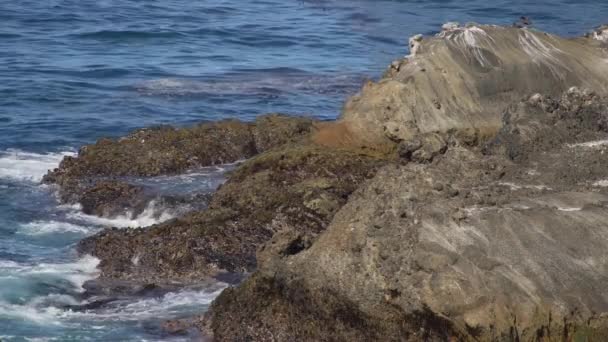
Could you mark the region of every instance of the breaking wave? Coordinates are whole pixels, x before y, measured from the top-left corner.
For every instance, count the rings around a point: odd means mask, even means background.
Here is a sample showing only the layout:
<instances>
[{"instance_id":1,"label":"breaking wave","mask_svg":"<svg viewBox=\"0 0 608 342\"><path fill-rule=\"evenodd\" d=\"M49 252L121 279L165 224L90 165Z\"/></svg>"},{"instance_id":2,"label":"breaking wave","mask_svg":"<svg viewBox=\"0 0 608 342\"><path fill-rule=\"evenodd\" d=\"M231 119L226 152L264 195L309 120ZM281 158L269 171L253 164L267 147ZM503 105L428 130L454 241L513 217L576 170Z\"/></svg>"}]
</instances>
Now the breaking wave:
<instances>
[{"instance_id":1,"label":"breaking wave","mask_svg":"<svg viewBox=\"0 0 608 342\"><path fill-rule=\"evenodd\" d=\"M83 290L82 285L88 280L95 278L98 275L97 268L100 259L87 255L76 261L69 263L38 263L34 265L23 264L12 261L4 260L0 260L0 289L13 289L13 287L5 286L7 282L26 280L37 280L51 283L65 280L75 291L82 292ZM4 293L0 291L0 299Z\"/></svg>"},{"instance_id":2,"label":"breaking wave","mask_svg":"<svg viewBox=\"0 0 608 342\"><path fill-rule=\"evenodd\" d=\"M40 182L47 171L53 169L58 166L61 160L66 156L72 156L76 154L72 152L65 152L41 154L12 149L0 152L0 179L4 179L20 181Z\"/></svg>"},{"instance_id":3,"label":"breaking wave","mask_svg":"<svg viewBox=\"0 0 608 342\"><path fill-rule=\"evenodd\" d=\"M226 286L225 284L217 284L214 288L199 290L183 290L176 292L170 292L160 297L145 298L133 301L131 300L120 301L100 310L90 311L72 311L64 313L64 317L75 318L94 318L98 320L114 321L115 320L131 320L135 321L162 318L160 317L168 318L178 314L181 315L190 312L194 314L198 314L216 298Z\"/></svg>"},{"instance_id":4,"label":"breaking wave","mask_svg":"<svg viewBox=\"0 0 608 342\"><path fill-rule=\"evenodd\" d=\"M67 215L68 218L98 226L113 227L126 228L145 227L164 222L175 217L173 213L165 210L157 205L155 201L150 201L142 213L134 217L132 213L128 212L123 215L120 215L112 218L100 217L83 213L78 205L66 206L70 211Z\"/></svg>"},{"instance_id":5,"label":"breaking wave","mask_svg":"<svg viewBox=\"0 0 608 342\"><path fill-rule=\"evenodd\" d=\"M24 224L20 224L20 231L22 234L35 236L42 235L61 233L69 233L88 234L92 230L86 227L66 222L52 221L34 221Z\"/></svg>"}]
</instances>

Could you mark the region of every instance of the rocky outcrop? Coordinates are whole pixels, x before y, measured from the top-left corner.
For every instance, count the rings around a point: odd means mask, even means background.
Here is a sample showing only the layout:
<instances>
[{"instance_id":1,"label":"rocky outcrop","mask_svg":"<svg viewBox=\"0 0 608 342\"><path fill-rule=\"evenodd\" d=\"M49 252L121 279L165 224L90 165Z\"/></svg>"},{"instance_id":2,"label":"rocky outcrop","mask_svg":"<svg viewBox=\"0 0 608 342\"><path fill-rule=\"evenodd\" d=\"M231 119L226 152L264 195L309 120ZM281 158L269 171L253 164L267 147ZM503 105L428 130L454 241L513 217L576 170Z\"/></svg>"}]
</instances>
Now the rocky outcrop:
<instances>
[{"instance_id":1,"label":"rocky outcrop","mask_svg":"<svg viewBox=\"0 0 608 342\"><path fill-rule=\"evenodd\" d=\"M99 267L104 278L127 279L143 282L163 283L168 281L188 283L224 273L244 273L253 271L256 267L255 250L284 227L291 227L300 234L313 237L323 230L336 212L362 181L372 176L377 168L385 163L385 158L344 150L333 150L310 145L305 145L269 151L247 161L234 171L212 197L208 209L191 213L159 225L136 229L111 229L79 242L79 252L92 254L101 259Z\"/></svg>"},{"instance_id":2,"label":"rocky outcrop","mask_svg":"<svg viewBox=\"0 0 608 342\"><path fill-rule=\"evenodd\" d=\"M83 191L78 200L85 214L103 217L111 217L121 215L127 210L132 210L136 213L143 211L147 203L150 199L145 195L143 187L116 181L100 181Z\"/></svg>"},{"instance_id":3,"label":"rocky outcrop","mask_svg":"<svg viewBox=\"0 0 608 342\"><path fill-rule=\"evenodd\" d=\"M449 24L434 38L412 37L410 56L393 63L381 81L365 85L361 92L348 101L338 122L331 123L274 115L261 117L254 123L224 121L183 129L163 127L138 131L120 140L102 140L81 150L77 158L67 158L44 179L59 186L62 201L80 203L89 214L112 215L124 208L138 208L150 198L145 188L125 183L119 177L176 174L192 168L249 158L228 175L227 181L212 195L207 206L156 226L134 229L108 229L79 243L78 251L99 257L102 283L194 283L212 276L227 280L251 274L241 285L224 290L197 326L218 341L323 340L348 341L392 340L430 341L577 340L602 341L608 339L608 262L604 255L608 247L608 159L604 158L608 147L608 67L603 27L582 38L566 39L525 28ZM190 326L180 321L167 325L167 330L182 331Z\"/></svg>"},{"instance_id":4,"label":"rocky outcrop","mask_svg":"<svg viewBox=\"0 0 608 342\"><path fill-rule=\"evenodd\" d=\"M600 28L587 38L568 39L531 29L470 24L463 27L453 24L444 26L443 31L433 37L416 36L411 40L410 55L392 63L384 77L380 81L367 83L359 93L347 101L340 120L354 136L370 145L384 144L388 141L410 140L421 133L442 132L457 130L488 137L500 130L502 113L507 106L523 97L535 93L557 96L572 86L584 87L605 95L607 91L608 66L605 62L608 54L597 45L604 35Z\"/></svg>"},{"instance_id":5,"label":"rocky outcrop","mask_svg":"<svg viewBox=\"0 0 608 342\"><path fill-rule=\"evenodd\" d=\"M203 207L206 202L206 196L190 196L186 198L160 196L149 191L138 185L129 184L128 177L139 176L145 177L178 174L200 167L233 162L251 157L259 153L287 144L305 141L315 130L315 122L310 118L293 117L277 114L269 114L258 117L254 123L249 123L231 120L202 124L194 127L177 129L169 126L164 126L139 130L119 139L101 139L97 143L81 147L77 157L65 157L57 169L48 172L42 181L45 183L58 185L58 194L62 203L81 204L85 213L108 217L123 215L138 216L151 201L171 202L204 200L194 207Z\"/></svg>"},{"instance_id":6,"label":"rocky outcrop","mask_svg":"<svg viewBox=\"0 0 608 342\"><path fill-rule=\"evenodd\" d=\"M356 191L334 217L327 230L311 243L288 231L278 235L260 251L258 271L241 285L222 293L201 325L218 340L336 340L347 341L392 340L553 340L579 340L602 341L608 337L608 297L603 289L608 285L608 262L604 256L608 243L608 192L602 186L608 164L603 143L591 141L608 133L602 122L607 118L606 100L573 89L558 100L536 96L510 107L504 118L504 129L485 149L471 148L452 139L445 153L437 155L432 162L387 165Z\"/></svg>"},{"instance_id":7,"label":"rocky outcrop","mask_svg":"<svg viewBox=\"0 0 608 342\"><path fill-rule=\"evenodd\" d=\"M227 120L202 124L194 127L177 129L169 126L163 126L138 130L120 139L101 139L95 144L82 147L77 157L65 157L58 168L47 174L44 181L50 183L61 183L67 179L76 178L111 176L153 176L180 173L192 168L233 162L237 160L249 158L256 154L285 143L298 141L310 134L314 129L312 119L270 114L258 118L255 123L247 123L235 120Z\"/></svg>"}]
</instances>

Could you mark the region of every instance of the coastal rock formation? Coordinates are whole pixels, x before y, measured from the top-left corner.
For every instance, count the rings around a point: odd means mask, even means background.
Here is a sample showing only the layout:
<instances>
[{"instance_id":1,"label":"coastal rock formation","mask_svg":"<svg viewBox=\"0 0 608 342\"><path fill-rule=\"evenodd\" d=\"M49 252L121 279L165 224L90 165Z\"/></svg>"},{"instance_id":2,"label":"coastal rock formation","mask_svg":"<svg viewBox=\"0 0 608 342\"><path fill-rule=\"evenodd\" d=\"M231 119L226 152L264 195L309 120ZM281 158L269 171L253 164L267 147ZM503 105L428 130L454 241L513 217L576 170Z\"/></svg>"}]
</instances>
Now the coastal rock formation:
<instances>
[{"instance_id":1,"label":"coastal rock formation","mask_svg":"<svg viewBox=\"0 0 608 342\"><path fill-rule=\"evenodd\" d=\"M138 130L118 140L102 139L95 144L82 147L77 157L66 157L57 168L46 175L44 182L62 184L66 179L75 178L113 176L153 176L179 173L195 167L227 163L247 158L271 148L290 142L296 142L308 135L314 130L312 119L271 114L261 116L253 123L247 123L235 120L227 120L203 124L193 127L177 129L169 126L163 126Z\"/></svg>"},{"instance_id":2,"label":"coastal rock formation","mask_svg":"<svg viewBox=\"0 0 608 342\"><path fill-rule=\"evenodd\" d=\"M505 125L499 136L482 150L453 143L430 163L389 164L358 189L314 243L303 243L296 233L278 235L260 251L258 271L238 287L224 291L214 303L202 326L218 340L329 340L352 341L387 340L560 340L580 340L601 341L608 337L608 297L604 290L608 283L608 259L604 258L608 245L608 194L604 185L608 160L604 155L608 145L594 139L608 136L608 131L602 123L608 116L605 99L573 89L558 100L538 96L514 105L504 114Z\"/></svg>"},{"instance_id":3,"label":"coastal rock formation","mask_svg":"<svg viewBox=\"0 0 608 342\"><path fill-rule=\"evenodd\" d=\"M421 133L446 132L453 130L467 131L484 136L492 136L501 126L501 114L508 105L530 94L537 93L556 96L573 86L592 89L601 94L607 94L608 65L605 61L608 55L595 43L605 35L598 29L595 34L587 38L568 39L530 29L472 24L462 27L452 24L434 37L415 36L411 43L411 54L404 59L393 62L381 81L367 83L359 93L347 101L340 120L354 136L371 145L395 141L409 140Z\"/></svg>"},{"instance_id":4,"label":"coastal rock formation","mask_svg":"<svg viewBox=\"0 0 608 342\"><path fill-rule=\"evenodd\" d=\"M83 213L90 215L94 215L102 217L112 217L122 214L126 208L132 210L136 213L143 211L149 199L145 196L143 187L133 185L121 182L113 181L101 181L83 191L78 201L81 205Z\"/></svg>"},{"instance_id":5,"label":"coastal rock formation","mask_svg":"<svg viewBox=\"0 0 608 342\"><path fill-rule=\"evenodd\" d=\"M377 168L385 162L383 158L345 150L334 150L312 146L295 146L266 152L245 162L230 175L226 183L222 185L212 197L208 209L191 213L168 222L150 227L135 229L110 229L81 241L78 248L81 253L89 253L101 259L99 267L104 278L128 279L140 282L164 283L170 281L188 283L224 273L241 273L253 271L256 267L255 250L284 227L289 226L300 234L313 237L323 230L337 211L362 181L372 176Z\"/></svg>"},{"instance_id":6,"label":"coastal rock formation","mask_svg":"<svg viewBox=\"0 0 608 342\"><path fill-rule=\"evenodd\" d=\"M97 143L81 147L77 157L65 157L57 169L48 172L42 181L45 183L58 185L60 202L81 204L85 213L108 217L124 214L137 215L153 200L159 200L155 194L147 192L143 187L130 184L123 178L131 176L152 176L178 174L199 167L233 162L251 157L257 154L282 145L302 141L315 131L313 119L294 117L277 114L269 114L258 117L254 123L247 123L235 120L227 120L199 125L194 127L177 129L169 126L164 126L138 130L120 139L101 139ZM163 201L176 202L177 197L159 199Z\"/></svg>"},{"instance_id":7,"label":"coastal rock formation","mask_svg":"<svg viewBox=\"0 0 608 342\"><path fill-rule=\"evenodd\" d=\"M394 63L378 83L369 83L346 104L341 117L335 124L275 115L261 117L254 123L223 121L185 129L161 128L141 130L119 140L102 140L81 150L77 158L67 158L44 181L58 185L62 201L80 203L91 214L111 215L123 207L140 208L147 190L121 181L115 177L175 174L197 167L245 159L211 197L206 207L154 226L134 229L107 229L78 243L78 251L100 257L101 280L111 283L195 283L207 278L231 279L248 276L240 285L226 289L216 300L207 315L195 324L218 341L323 340L341 341L408 340L415 341L574 340L604 341L608 339L608 261L604 254L608 247L608 158L608 64L602 27L584 38L566 39L525 28L449 24L436 36L411 38L411 55ZM189 328L176 323L179 331Z\"/></svg>"}]
</instances>

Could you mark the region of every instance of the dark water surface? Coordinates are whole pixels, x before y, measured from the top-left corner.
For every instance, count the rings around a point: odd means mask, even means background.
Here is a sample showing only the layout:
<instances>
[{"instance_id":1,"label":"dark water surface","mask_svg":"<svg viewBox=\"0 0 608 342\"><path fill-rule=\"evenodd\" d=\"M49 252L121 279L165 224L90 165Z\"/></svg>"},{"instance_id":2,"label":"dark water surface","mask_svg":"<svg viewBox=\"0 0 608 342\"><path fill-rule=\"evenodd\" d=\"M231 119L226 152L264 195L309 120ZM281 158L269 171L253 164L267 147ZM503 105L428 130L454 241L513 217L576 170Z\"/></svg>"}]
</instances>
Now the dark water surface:
<instances>
[{"instance_id":1,"label":"dark water surface","mask_svg":"<svg viewBox=\"0 0 608 342\"><path fill-rule=\"evenodd\" d=\"M96 259L75 257L72 244L108 225L128 226L149 224L160 220L145 213L136 219L122 218L103 220L85 216L75 207L58 206L51 190L37 184L47 169L55 167L62 156L103 136L120 136L135 128L162 123L181 125L229 117L249 120L266 111L310 115L324 119L335 119L345 98L356 91L365 79L376 78L392 60L405 54L407 38L415 33L434 34L445 21L509 24L523 14L532 17L536 28L568 36L580 35L608 18L608 1L523 1L447 0L423 1L351 0L256 0L156 1L74 0L0 1L0 340L36 340L162 340L156 322L204 310L221 286L170 293L161 297L127 300L101 309L77 312L63 307L80 303L81 283L95 276ZM181 190L194 184L212 189L217 183L216 171L160 180Z\"/></svg>"}]
</instances>

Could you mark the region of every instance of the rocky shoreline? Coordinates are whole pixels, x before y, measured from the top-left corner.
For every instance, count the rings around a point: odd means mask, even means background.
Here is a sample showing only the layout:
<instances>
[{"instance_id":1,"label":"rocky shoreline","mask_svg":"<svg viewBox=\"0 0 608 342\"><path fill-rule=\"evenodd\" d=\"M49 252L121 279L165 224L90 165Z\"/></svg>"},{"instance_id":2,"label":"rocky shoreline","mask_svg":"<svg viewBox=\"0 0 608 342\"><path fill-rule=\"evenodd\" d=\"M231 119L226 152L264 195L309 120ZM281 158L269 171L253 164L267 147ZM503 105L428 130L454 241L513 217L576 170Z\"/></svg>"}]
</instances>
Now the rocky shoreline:
<instances>
[{"instance_id":1,"label":"rocky shoreline","mask_svg":"<svg viewBox=\"0 0 608 342\"><path fill-rule=\"evenodd\" d=\"M218 341L315 340L358 341L381 340L482 340L601 341L608 338L608 266L608 187L608 142L608 55L603 27L582 38L566 39L530 29L472 25L446 25L435 37L411 39L411 55L392 63L380 82L366 84L360 92L349 100L335 123L275 114L261 116L253 123L228 120L180 129L161 127L140 130L118 140L103 139L80 150L77 157L68 157L44 178L44 183L57 185L61 202L81 205L85 213L101 216L139 215L152 200L193 204L193 209L159 225L131 229L107 229L78 243L78 252L100 258L99 287L131 286L135 291L193 285L214 278L236 283L224 290L204 316L187 322L170 322L166 327L174 332L194 327ZM178 174L203 166L239 162L213 195L161 196L127 178Z\"/></svg>"}]
</instances>

